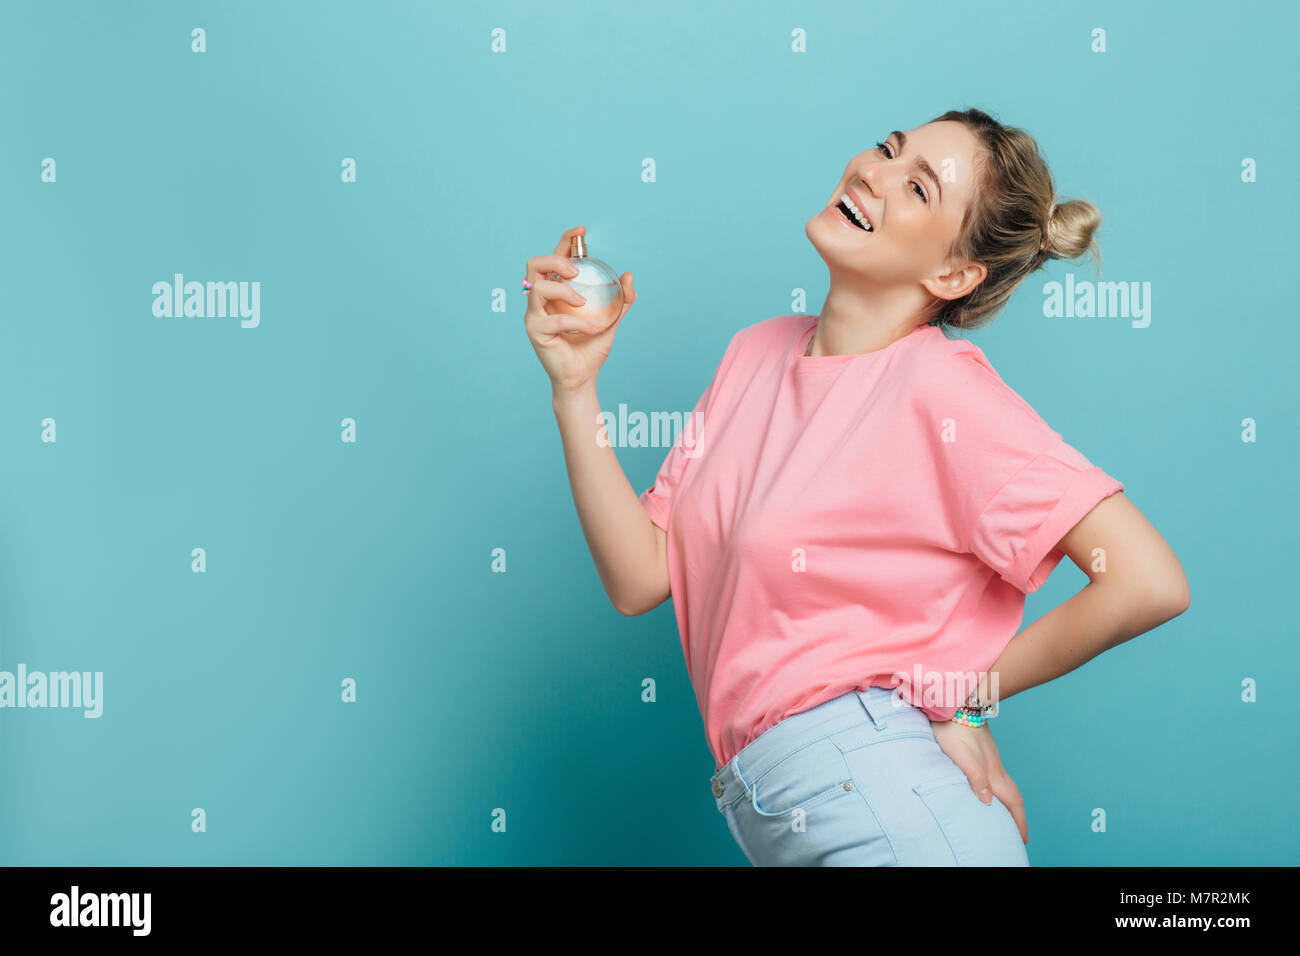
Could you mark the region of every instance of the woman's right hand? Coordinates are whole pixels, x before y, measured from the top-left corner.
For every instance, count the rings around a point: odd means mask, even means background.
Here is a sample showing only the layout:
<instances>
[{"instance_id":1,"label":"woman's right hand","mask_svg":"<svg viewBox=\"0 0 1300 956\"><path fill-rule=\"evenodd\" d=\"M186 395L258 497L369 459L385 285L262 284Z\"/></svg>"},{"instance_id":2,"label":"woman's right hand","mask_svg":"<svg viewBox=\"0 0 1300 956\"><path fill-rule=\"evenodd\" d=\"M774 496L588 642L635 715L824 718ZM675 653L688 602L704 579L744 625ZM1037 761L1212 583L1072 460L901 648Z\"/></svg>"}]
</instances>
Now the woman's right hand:
<instances>
[{"instance_id":1,"label":"woman's right hand","mask_svg":"<svg viewBox=\"0 0 1300 956\"><path fill-rule=\"evenodd\" d=\"M554 253L530 258L526 264L526 278L531 284L525 316L525 326L531 342L551 382L554 393L574 393L593 383L597 373L609 353L617 327L636 299L631 272L621 275L624 304L620 315L609 325L601 325L559 310L565 304L576 308L581 306L586 299L563 282L546 278L553 272L567 279L577 274L568 257L572 237L585 234L585 226L577 226L563 233ZM547 310L548 302L555 311Z\"/></svg>"},{"instance_id":2,"label":"woman's right hand","mask_svg":"<svg viewBox=\"0 0 1300 956\"><path fill-rule=\"evenodd\" d=\"M979 728L965 727L951 720L931 720L931 729L940 748L965 774L972 789L983 803L990 804L995 795L1010 813L1018 828L1023 842L1028 843L1027 819L1022 795L1000 760L1000 756L987 721Z\"/></svg>"}]
</instances>

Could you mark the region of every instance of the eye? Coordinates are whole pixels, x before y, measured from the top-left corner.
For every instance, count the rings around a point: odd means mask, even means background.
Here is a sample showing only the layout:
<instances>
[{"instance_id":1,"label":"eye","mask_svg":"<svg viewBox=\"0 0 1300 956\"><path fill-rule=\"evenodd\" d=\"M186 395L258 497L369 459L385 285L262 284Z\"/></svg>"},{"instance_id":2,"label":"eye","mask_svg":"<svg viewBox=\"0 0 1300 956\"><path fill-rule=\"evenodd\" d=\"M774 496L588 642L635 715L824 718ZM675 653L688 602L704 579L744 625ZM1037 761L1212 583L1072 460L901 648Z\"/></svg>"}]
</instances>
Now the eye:
<instances>
[{"instance_id":1,"label":"eye","mask_svg":"<svg viewBox=\"0 0 1300 956\"><path fill-rule=\"evenodd\" d=\"M909 184L913 187L914 194L918 196L928 205L928 199L925 194L923 188L914 181ZM876 147L883 152L888 148L890 153L886 154L886 158L890 159L894 158L892 148L885 142L877 142Z\"/></svg>"}]
</instances>

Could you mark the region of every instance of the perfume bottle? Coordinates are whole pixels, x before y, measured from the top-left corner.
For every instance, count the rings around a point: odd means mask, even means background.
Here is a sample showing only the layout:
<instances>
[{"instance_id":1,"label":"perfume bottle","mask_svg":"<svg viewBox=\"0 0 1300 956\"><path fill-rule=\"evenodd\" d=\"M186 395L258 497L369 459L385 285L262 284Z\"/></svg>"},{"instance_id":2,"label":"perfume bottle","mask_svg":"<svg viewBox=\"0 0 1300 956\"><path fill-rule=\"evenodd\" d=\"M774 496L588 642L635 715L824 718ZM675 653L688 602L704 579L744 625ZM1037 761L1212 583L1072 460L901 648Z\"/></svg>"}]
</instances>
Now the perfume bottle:
<instances>
[{"instance_id":1,"label":"perfume bottle","mask_svg":"<svg viewBox=\"0 0 1300 956\"><path fill-rule=\"evenodd\" d=\"M588 256L585 237L576 235L571 239L570 256L571 264L578 270L578 274L570 279L552 271L547 278L563 282L587 300L578 306L562 301L552 301L547 305L550 311L573 315L593 322L605 329L622 315L624 297L619 276L611 266L600 259Z\"/></svg>"}]
</instances>

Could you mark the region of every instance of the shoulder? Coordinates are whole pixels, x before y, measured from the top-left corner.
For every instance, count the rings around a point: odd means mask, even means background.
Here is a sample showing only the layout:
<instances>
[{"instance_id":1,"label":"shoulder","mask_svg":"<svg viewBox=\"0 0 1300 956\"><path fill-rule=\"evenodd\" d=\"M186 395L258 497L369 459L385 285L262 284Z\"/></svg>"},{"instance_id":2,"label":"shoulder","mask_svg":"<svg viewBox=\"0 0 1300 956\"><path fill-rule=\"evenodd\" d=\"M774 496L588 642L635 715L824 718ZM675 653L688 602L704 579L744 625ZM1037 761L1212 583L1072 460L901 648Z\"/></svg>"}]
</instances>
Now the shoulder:
<instances>
[{"instance_id":1,"label":"shoulder","mask_svg":"<svg viewBox=\"0 0 1300 956\"><path fill-rule=\"evenodd\" d=\"M958 338L951 338L940 328L932 326L922 348L915 350L915 355L923 370L929 373L939 381L945 381L954 376L967 376L977 369L985 375L1001 380L980 347L969 340ZM940 378L939 372L947 373Z\"/></svg>"},{"instance_id":2,"label":"shoulder","mask_svg":"<svg viewBox=\"0 0 1300 956\"><path fill-rule=\"evenodd\" d=\"M950 338L939 329L927 340L927 348L918 351L917 384L918 394L927 407L937 412L943 409L960 409L967 417L974 415L997 420L1008 426L1016 422L1041 430L1050 429L1030 404L1004 380L981 348L969 340Z\"/></svg>"},{"instance_id":3,"label":"shoulder","mask_svg":"<svg viewBox=\"0 0 1300 956\"><path fill-rule=\"evenodd\" d=\"M800 313L779 315L764 319L738 330L733 338L733 341L771 345L779 342L792 342L816 320L814 316Z\"/></svg>"},{"instance_id":4,"label":"shoulder","mask_svg":"<svg viewBox=\"0 0 1300 956\"><path fill-rule=\"evenodd\" d=\"M734 333L726 349L726 357L733 361L743 354L748 359L757 359L787 347L792 348L800 336L816 318L806 314L786 314L767 318L741 328Z\"/></svg>"}]
</instances>

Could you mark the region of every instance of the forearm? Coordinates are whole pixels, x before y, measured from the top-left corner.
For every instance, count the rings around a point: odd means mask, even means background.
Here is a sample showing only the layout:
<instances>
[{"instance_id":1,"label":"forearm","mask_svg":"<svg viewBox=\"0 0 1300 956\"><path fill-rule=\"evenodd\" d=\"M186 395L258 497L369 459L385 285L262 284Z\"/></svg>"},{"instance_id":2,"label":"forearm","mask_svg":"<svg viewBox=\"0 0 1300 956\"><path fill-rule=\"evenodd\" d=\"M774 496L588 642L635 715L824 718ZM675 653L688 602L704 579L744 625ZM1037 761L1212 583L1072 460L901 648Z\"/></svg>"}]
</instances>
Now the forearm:
<instances>
[{"instance_id":1,"label":"forearm","mask_svg":"<svg viewBox=\"0 0 1300 956\"><path fill-rule=\"evenodd\" d=\"M660 567L656 530L620 465L611 443L598 441L600 404L594 386L577 393L555 393L552 403L561 435L566 466L579 520L603 586L613 605L623 614L637 613L654 602L652 597L667 598L667 580Z\"/></svg>"},{"instance_id":2,"label":"forearm","mask_svg":"<svg viewBox=\"0 0 1300 956\"><path fill-rule=\"evenodd\" d=\"M996 698L1000 700L1068 673L1102 653L1177 616L1182 610L1151 594L1134 590L1112 580L1093 582L1025 628L1011 640L989 670L997 675Z\"/></svg>"}]
</instances>

